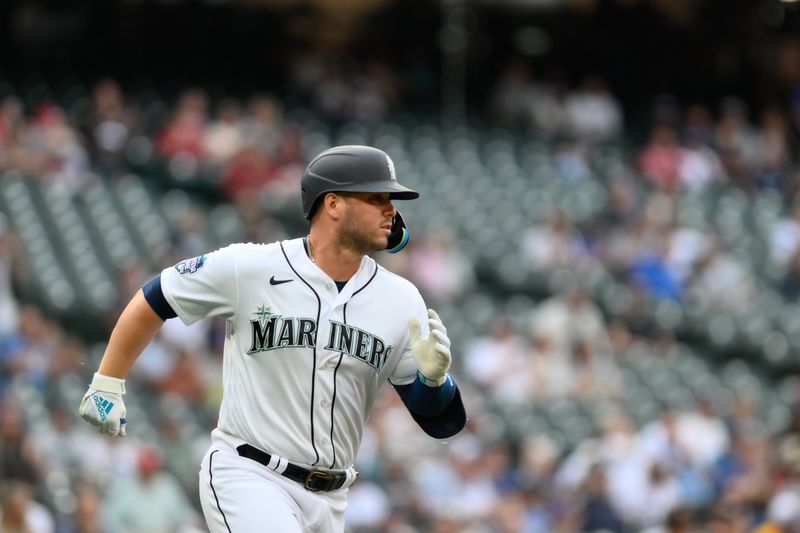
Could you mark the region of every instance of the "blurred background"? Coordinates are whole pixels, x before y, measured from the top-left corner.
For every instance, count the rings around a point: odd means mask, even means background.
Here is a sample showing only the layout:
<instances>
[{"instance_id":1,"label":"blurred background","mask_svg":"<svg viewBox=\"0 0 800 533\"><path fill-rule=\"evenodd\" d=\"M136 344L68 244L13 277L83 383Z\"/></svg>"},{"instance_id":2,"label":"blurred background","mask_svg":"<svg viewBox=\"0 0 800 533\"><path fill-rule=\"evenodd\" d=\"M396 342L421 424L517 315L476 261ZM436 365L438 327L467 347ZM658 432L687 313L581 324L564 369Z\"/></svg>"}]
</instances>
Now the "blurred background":
<instances>
[{"instance_id":1,"label":"blurred background","mask_svg":"<svg viewBox=\"0 0 800 533\"><path fill-rule=\"evenodd\" d=\"M376 403L356 466L362 475L349 494L348 533L547 532L800 532L800 195L800 3L776 0L237 0L19 1L0 2L0 532L88 533L205 531L197 500L197 469L220 405L222 323L209 320L188 328L171 319L136 364L129 379L127 439L103 438L78 419L77 409L117 316L140 285L164 267L235 241L265 242L304 235L298 181L308 158L335 144L372 144L391 154L401 182L423 192L420 201L397 203L413 230L410 248L396 256L376 254L382 264L416 282L429 305L440 311L454 344L454 366L470 418L467 428L445 445L422 434L390 388Z\"/></svg>"}]
</instances>

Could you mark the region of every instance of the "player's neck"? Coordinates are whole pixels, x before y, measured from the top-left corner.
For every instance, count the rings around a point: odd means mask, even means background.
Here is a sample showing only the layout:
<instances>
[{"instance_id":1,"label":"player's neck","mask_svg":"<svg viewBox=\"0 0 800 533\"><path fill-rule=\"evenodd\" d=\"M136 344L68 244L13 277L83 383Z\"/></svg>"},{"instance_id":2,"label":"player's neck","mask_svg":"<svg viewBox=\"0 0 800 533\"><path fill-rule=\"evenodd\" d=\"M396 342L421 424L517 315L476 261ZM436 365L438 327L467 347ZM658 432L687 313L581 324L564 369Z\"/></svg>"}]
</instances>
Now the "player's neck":
<instances>
[{"instance_id":1,"label":"player's neck","mask_svg":"<svg viewBox=\"0 0 800 533\"><path fill-rule=\"evenodd\" d=\"M326 238L312 229L307 239L306 245L309 258L324 272L332 279L336 281L348 281L358 270L362 261L363 255L351 249L339 245L334 239Z\"/></svg>"}]
</instances>

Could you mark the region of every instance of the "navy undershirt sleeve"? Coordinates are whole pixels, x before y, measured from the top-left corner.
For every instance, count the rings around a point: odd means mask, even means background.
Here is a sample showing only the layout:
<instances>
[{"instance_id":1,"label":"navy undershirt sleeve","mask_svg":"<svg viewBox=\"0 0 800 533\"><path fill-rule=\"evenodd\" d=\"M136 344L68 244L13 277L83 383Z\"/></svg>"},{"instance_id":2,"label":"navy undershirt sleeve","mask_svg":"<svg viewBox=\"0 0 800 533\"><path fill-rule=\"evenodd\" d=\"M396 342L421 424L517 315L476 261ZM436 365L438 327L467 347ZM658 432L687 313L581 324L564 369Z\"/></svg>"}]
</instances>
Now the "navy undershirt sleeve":
<instances>
[{"instance_id":1,"label":"navy undershirt sleeve","mask_svg":"<svg viewBox=\"0 0 800 533\"><path fill-rule=\"evenodd\" d=\"M160 318L164 320L177 317L176 313L165 298L161 286L160 273L159 273L142 286L143 293L146 300Z\"/></svg>"},{"instance_id":2,"label":"navy undershirt sleeve","mask_svg":"<svg viewBox=\"0 0 800 533\"><path fill-rule=\"evenodd\" d=\"M447 438L456 434L466 425L467 419L459 389L453 378L448 374L446 382L441 387L430 387L424 384L418 378L410 385L393 385L396 391L408 409L412 417L427 434L435 438Z\"/></svg>"},{"instance_id":3,"label":"navy undershirt sleeve","mask_svg":"<svg viewBox=\"0 0 800 533\"><path fill-rule=\"evenodd\" d=\"M441 386L435 387L431 387L423 383L418 376L406 392L404 402L409 409L415 413L426 416L433 416L439 414L452 400L455 393L455 383L452 377L448 374L445 381Z\"/></svg>"}]
</instances>

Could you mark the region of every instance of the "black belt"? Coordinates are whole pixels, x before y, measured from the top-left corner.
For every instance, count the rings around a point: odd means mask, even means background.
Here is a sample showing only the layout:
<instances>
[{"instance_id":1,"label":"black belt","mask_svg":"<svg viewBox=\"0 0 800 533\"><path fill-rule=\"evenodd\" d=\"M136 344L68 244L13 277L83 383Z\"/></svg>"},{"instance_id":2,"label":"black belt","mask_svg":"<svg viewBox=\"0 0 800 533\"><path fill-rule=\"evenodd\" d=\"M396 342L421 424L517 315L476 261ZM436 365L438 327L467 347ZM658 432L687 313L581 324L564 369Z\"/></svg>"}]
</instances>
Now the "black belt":
<instances>
[{"instance_id":1,"label":"black belt","mask_svg":"<svg viewBox=\"0 0 800 533\"><path fill-rule=\"evenodd\" d=\"M336 490L342 487L347 480L347 473L319 470L311 470L289 463L286 468L281 474L286 477L301 484L309 491L329 491ZM243 444L237 447L237 451L240 456L253 460L263 465L268 467L272 456L269 454L248 444Z\"/></svg>"}]
</instances>

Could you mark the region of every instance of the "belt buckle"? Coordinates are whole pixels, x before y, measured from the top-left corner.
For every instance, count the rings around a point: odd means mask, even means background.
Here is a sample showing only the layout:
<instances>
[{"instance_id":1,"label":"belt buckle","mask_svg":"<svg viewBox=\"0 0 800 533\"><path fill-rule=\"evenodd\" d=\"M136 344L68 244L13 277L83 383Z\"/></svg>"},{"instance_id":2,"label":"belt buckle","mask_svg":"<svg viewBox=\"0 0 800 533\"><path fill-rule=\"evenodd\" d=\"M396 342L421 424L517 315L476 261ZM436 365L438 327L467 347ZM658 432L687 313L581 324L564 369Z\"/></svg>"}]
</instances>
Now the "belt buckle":
<instances>
[{"instance_id":1,"label":"belt buckle","mask_svg":"<svg viewBox=\"0 0 800 533\"><path fill-rule=\"evenodd\" d=\"M333 484L335 478L333 474L329 472L318 470L311 470L308 474L304 482L304 487L308 490L313 492L330 490L330 488ZM322 483L318 486L317 482Z\"/></svg>"}]
</instances>

